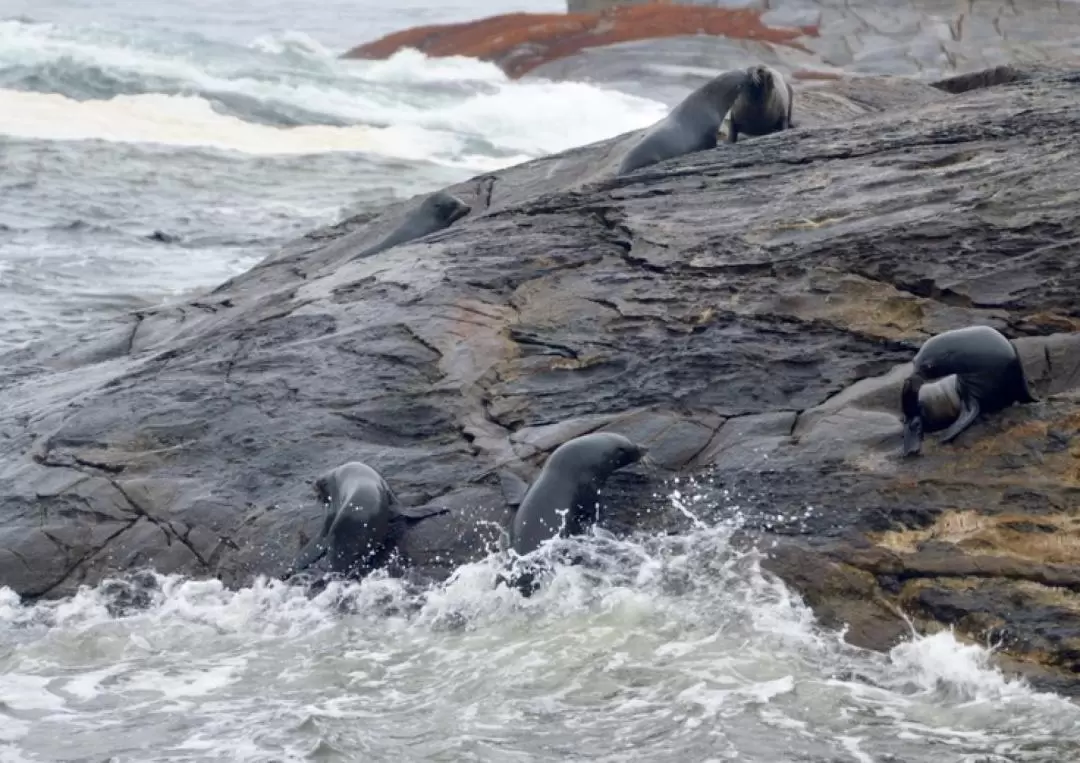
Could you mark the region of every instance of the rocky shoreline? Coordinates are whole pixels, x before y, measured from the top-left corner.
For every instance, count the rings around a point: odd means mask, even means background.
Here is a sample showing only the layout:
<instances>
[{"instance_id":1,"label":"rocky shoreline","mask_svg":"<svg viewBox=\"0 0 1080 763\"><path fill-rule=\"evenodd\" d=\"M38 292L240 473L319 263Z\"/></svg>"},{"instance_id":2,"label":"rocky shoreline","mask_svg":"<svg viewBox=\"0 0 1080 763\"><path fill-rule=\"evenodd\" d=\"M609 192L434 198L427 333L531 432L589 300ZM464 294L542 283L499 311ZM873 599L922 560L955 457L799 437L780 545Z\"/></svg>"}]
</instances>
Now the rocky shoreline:
<instances>
[{"instance_id":1,"label":"rocky shoreline","mask_svg":"<svg viewBox=\"0 0 1080 763\"><path fill-rule=\"evenodd\" d=\"M421 198L313 232L205 296L133 315L129 325L78 347L27 347L0 360L0 582L25 597L60 596L119 572L145 567L246 584L257 574L279 575L320 521L310 485L319 472L353 459L378 467L406 504L450 506L452 513L419 523L402 543L405 556L420 572L437 578L486 552L550 449L584 431L616 431L646 445L663 472L631 468L611 479L610 528L673 532L686 521L679 512L648 512L663 475L692 475L716 490L715 520L738 508L753 508L741 535L766 553L765 566L801 593L828 625L847 625L851 642L883 649L910 632L901 612L923 630L951 626L970 639L998 644L1009 667L1074 694L1080 636L1080 273L1072 266L1077 237L1075 125L1080 121L1080 71L1032 67L958 78L936 87L901 78L839 79L798 94L798 129L690 155L614 180L610 172L636 133L472 179L448 189L471 206L472 213L446 230L363 259L355 255L393 229ZM917 346L934 333L979 322L1015 338L1041 403L1010 408L980 422L948 447L929 436L921 458L901 461L898 389Z\"/></svg>"}]
</instances>

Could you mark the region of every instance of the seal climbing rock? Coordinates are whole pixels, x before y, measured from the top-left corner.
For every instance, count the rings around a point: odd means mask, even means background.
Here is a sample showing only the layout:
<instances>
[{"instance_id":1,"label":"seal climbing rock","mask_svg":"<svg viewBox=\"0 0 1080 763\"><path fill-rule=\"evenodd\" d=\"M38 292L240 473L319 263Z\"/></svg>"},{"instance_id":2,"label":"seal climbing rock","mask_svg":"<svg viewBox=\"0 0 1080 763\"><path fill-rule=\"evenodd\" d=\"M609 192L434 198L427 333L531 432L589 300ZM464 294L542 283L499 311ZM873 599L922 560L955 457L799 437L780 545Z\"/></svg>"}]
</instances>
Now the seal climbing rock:
<instances>
[{"instance_id":1,"label":"seal climbing rock","mask_svg":"<svg viewBox=\"0 0 1080 763\"><path fill-rule=\"evenodd\" d=\"M748 83L741 89L738 97L731 106L727 141L735 144L739 134L759 136L791 128L791 124L794 95L792 87L776 69L762 65L747 68Z\"/></svg>"},{"instance_id":2,"label":"seal climbing rock","mask_svg":"<svg viewBox=\"0 0 1080 763\"><path fill-rule=\"evenodd\" d=\"M904 383L901 395L901 406L904 418L903 456L914 455L920 452L924 432L931 416L920 400L922 388L926 382L956 375L951 391L943 386L941 392L947 396L954 394L959 403L959 414L941 436L941 443L951 442L971 425L980 413L997 411L1015 402L1026 403L1037 402L1013 344L997 330L987 326L972 326L938 334L925 342L914 358L914 372ZM941 407L935 403L934 419L940 418L936 411Z\"/></svg>"},{"instance_id":3,"label":"seal climbing rock","mask_svg":"<svg viewBox=\"0 0 1080 763\"><path fill-rule=\"evenodd\" d=\"M470 213L471 207L456 196L445 191L439 191L429 196L393 231L380 241L356 254L355 258L368 257L396 246L422 237L446 228Z\"/></svg>"},{"instance_id":4,"label":"seal climbing rock","mask_svg":"<svg viewBox=\"0 0 1080 763\"><path fill-rule=\"evenodd\" d=\"M302 551L283 578L287 578L310 567L329 552L331 570L340 575L361 576L384 563L386 556L396 541L403 525L446 512L439 508L412 510L402 507L390 486L376 470L361 462L350 462L336 468L319 477L315 485L316 492L327 509L321 531Z\"/></svg>"},{"instance_id":5,"label":"seal climbing rock","mask_svg":"<svg viewBox=\"0 0 1080 763\"><path fill-rule=\"evenodd\" d=\"M562 444L548 457L540 474L527 492L511 523L509 539L510 548L520 557L535 551L546 541L556 537L569 537L583 534L590 522L596 520L599 510L599 491L609 476L618 469L646 458L646 450L622 435L608 432L602 432L580 436ZM525 563L501 579L517 588L526 596L536 588L533 564Z\"/></svg>"},{"instance_id":6,"label":"seal climbing rock","mask_svg":"<svg viewBox=\"0 0 1080 763\"><path fill-rule=\"evenodd\" d=\"M614 471L640 460L646 455L645 449L621 435L606 432L590 434L575 438L559 446L548 458L539 476L529 489L515 515L511 531L511 546L516 553L523 555L535 550L546 540L557 536L566 537L582 534L590 517L595 517L599 490Z\"/></svg>"},{"instance_id":7,"label":"seal climbing rock","mask_svg":"<svg viewBox=\"0 0 1080 763\"><path fill-rule=\"evenodd\" d=\"M718 132L728 111L751 82L751 76L744 70L723 73L693 92L673 109L669 115L649 129L627 154L619 165L617 175L623 175L646 166L671 158L716 147Z\"/></svg>"}]
</instances>

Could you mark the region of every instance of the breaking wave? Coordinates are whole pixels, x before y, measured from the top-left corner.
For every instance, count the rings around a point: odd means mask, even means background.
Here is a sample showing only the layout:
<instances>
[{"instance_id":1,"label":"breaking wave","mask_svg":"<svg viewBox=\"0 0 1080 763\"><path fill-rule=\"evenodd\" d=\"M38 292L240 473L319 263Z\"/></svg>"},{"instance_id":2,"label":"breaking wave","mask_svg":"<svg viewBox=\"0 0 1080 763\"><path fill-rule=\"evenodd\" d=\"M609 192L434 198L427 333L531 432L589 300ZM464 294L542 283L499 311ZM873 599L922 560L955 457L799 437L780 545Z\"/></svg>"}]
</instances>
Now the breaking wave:
<instances>
[{"instance_id":1,"label":"breaking wave","mask_svg":"<svg viewBox=\"0 0 1080 763\"><path fill-rule=\"evenodd\" d=\"M175 38L95 29L68 30L52 24L0 21L0 134L49 140L101 140L209 147L258 154L284 154L353 151L403 159L432 161L483 172L648 125L667 111L660 103L585 84L511 81L494 65L466 58L430 59L415 51L403 51L386 62L341 61L308 37L295 34L258 39L246 48L189 35Z\"/></svg>"},{"instance_id":2,"label":"breaking wave","mask_svg":"<svg viewBox=\"0 0 1080 763\"><path fill-rule=\"evenodd\" d=\"M546 587L529 600L493 584L501 564L497 555L459 569L446 583L422 590L378 573L358 584L332 583L315 597L298 587L263 579L244 589L149 573L84 589L68 600L24 605L0 589L0 706L12 721L0 733L0 751L52 754L68 740L107 756L138 748L140 760L390 759L510 760L561 757L602 760L933 761L1043 761L1071 759L1080 749L1080 710L1067 701L1001 675L985 648L959 643L949 632L914 637L883 655L860 650L818 625L805 605L759 566L760 554L732 547L733 522L674 536L617 539L603 532L543 548L555 570ZM685 488L667 499L693 508L704 496ZM587 561L574 567L558 563L568 552Z\"/></svg>"}]
</instances>

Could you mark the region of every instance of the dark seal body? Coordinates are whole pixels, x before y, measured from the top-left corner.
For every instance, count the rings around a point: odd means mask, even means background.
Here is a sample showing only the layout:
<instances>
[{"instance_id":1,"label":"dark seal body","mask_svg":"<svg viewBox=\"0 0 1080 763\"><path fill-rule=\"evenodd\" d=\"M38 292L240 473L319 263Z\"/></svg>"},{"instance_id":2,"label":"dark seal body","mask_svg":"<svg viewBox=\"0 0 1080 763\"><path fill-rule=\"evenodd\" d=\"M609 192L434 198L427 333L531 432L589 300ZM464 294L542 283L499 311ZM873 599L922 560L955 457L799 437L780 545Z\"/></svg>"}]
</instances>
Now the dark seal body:
<instances>
[{"instance_id":1,"label":"dark seal body","mask_svg":"<svg viewBox=\"0 0 1080 763\"><path fill-rule=\"evenodd\" d=\"M647 451L625 437L614 433L594 433L572 439L561 445L548 457L540 474L527 492L513 519L510 530L510 546L519 557L535 551L546 541L556 537L569 537L581 534L597 519L599 492L613 471L643 459ZM526 562L513 574L501 579L529 596L537 587L530 563Z\"/></svg>"},{"instance_id":2,"label":"dark seal body","mask_svg":"<svg viewBox=\"0 0 1080 763\"><path fill-rule=\"evenodd\" d=\"M742 88L738 97L731 106L727 142L735 143L739 135L760 136L791 128L794 91L780 72L767 66L759 65L747 68L748 84Z\"/></svg>"},{"instance_id":3,"label":"dark seal body","mask_svg":"<svg viewBox=\"0 0 1080 763\"><path fill-rule=\"evenodd\" d=\"M941 436L942 443L951 442L971 425L981 412L994 412L1015 403L1029 403L1036 402L1015 346L1001 333L987 326L973 326L941 333L926 341L913 359L914 372L904 383L901 398L901 406L904 417L904 456L920 453L923 434L940 414L925 408L921 399L924 383L955 375L954 394L959 401L959 414ZM943 388L938 394L949 394L949 390Z\"/></svg>"},{"instance_id":4,"label":"dark seal body","mask_svg":"<svg viewBox=\"0 0 1080 763\"><path fill-rule=\"evenodd\" d=\"M621 161L616 175L623 175L646 166L671 158L716 147L718 133L725 116L750 80L748 72L740 70L725 73L713 79L693 92L674 108L669 115L649 129Z\"/></svg>"},{"instance_id":5,"label":"dark seal body","mask_svg":"<svg viewBox=\"0 0 1080 763\"><path fill-rule=\"evenodd\" d=\"M339 575L361 576L380 566L398 538L402 525L444 512L444 509L409 510L402 507L392 489L378 471L361 462L349 462L320 476L315 483L315 491L327 509L321 531L300 553L285 577L301 572L328 554L331 570Z\"/></svg>"},{"instance_id":6,"label":"dark seal body","mask_svg":"<svg viewBox=\"0 0 1080 763\"><path fill-rule=\"evenodd\" d=\"M412 240L420 238L448 227L471 212L471 207L455 196L444 191L439 191L429 196L393 231L380 241L357 254L356 258L371 256Z\"/></svg>"}]
</instances>

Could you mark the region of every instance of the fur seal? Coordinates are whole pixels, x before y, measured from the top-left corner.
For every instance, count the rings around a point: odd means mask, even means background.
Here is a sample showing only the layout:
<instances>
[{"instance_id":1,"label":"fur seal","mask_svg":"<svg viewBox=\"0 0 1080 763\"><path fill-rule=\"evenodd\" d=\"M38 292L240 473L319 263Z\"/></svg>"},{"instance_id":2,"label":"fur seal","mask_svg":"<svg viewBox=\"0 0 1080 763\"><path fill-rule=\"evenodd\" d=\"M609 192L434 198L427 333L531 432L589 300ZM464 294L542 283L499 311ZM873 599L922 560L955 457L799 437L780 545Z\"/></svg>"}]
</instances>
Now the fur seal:
<instances>
[{"instance_id":1,"label":"fur seal","mask_svg":"<svg viewBox=\"0 0 1080 763\"><path fill-rule=\"evenodd\" d=\"M444 229L471 212L471 207L456 196L445 191L439 191L430 195L393 231L380 241L357 254L355 258L368 257L407 242Z\"/></svg>"},{"instance_id":2,"label":"fur seal","mask_svg":"<svg viewBox=\"0 0 1080 763\"><path fill-rule=\"evenodd\" d=\"M792 127L793 89L779 71L761 64L747 68L748 83L743 87L730 109L730 120L727 139L729 143L736 143L739 133L757 137Z\"/></svg>"},{"instance_id":3,"label":"fur seal","mask_svg":"<svg viewBox=\"0 0 1080 763\"><path fill-rule=\"evenodd\" d=\"M725 116L750 82L751 78L747 71L737 70L719 75L694 91L681 102L662 120L653 125L621 161L616 174L620 176L649 165L671 158L716 147L718 132Z\"/></svg>"},{"instance_id":4,"label":"fur seal","mask_svg":"<svg viewBox=\"0 0 1080 763\"><path fill-rule=\"evenodd\" d=\"M331 571L343 575L362 576L382 564L406 525L448 511L442 508L416 509L402 507L395 493L379 472L362 462L349 462L325 473L316 480L315 489L320 500L327 508L321 532L301 552L282 580L308 568L329 552Z\"/></svg>"},{"instance_id":5,"label":"fur seal","mask_svg":"<svg viewBox=\"0 0 1080 763\"><path fill-rule=\"evenodd\" d=\"M555 537L569 537L582 534L590 520L595 521L599 507L599 490L613 471L647 458L647 449L616 433L593 433L571 439L558 447L547 459L538 477L530 487L515 514L510 528L509 545L519 557L538 549L545 541ZM524 568L506 576L500 576L501 581L514 586L525 596L531 595L536 586L531 564L525 563Z\"/></svg>"},{"instance_id":6,"label":"fur seal","mask_svg":"<svg viewBox=\"0 0 1080 763\"><path fill-rule=\"evenodd\" d=\"M950 408L949 397L955 396L958 414L939 439L944 443L950 442L969 427L981 413L1000 410L1014 403L1033 403L1038 401L1031 389L1015 346L1001 333L989 326L971 326L938 334L925 342L914 358L914 372L905 380L901 394L901 407L904 418L903 456L915 455L920 452L924 433L934 418L940 420L942 410ZM927 381L944 380L939 390L924 403L921 392Z\"/></svg>"}]
</instances>

